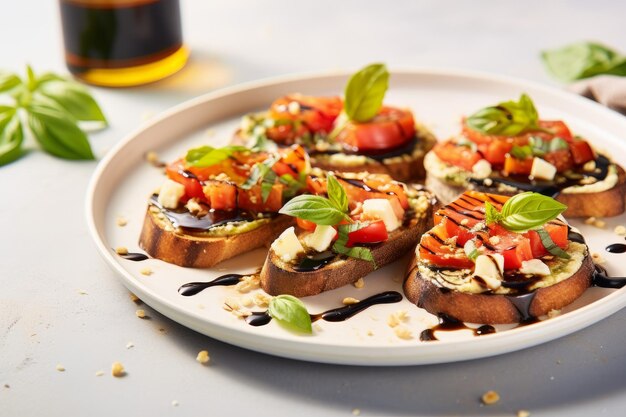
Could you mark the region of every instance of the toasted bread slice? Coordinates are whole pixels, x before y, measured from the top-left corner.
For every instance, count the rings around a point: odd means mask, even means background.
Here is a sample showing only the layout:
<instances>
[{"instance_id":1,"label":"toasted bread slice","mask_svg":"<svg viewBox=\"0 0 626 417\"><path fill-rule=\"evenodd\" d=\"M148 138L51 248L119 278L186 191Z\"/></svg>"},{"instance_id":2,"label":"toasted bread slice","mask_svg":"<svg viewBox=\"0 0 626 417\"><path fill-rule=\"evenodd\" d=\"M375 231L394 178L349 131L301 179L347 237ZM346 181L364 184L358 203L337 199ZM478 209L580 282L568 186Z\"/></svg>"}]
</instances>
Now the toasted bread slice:
<instances>
[{"instance_id":1,"label":"toasted bread slice","mask_svg":"<svg viewBox=\"0 0 626 417\"><path fill-rule=\"evenodd\" d=\"M280 215L270 219L265 223L254 229L246 232L223 236L210 236L199 234L187 234L173 227L171 223L164 217L156 207L150 206L147 210L139 241L139 245L152 257L184 267L205 268L211 267L221 262L260 247L267 246L284 230L296 222L292 217Z\"/></svg>"},{"instance_id":2,"label":"toasted bread slice","mask_svg":"<svg viewBox=\"0 0 626 417\"><path fill-rule=\"evenodd\" d=\"M260 275L262 288L271 295L290 294L299 297L311 296L326 291L341 287L354 282L375 270L373 263L364 260L337 255L335 259L320 269L313 271L301 272L294 270L293 265L283 261L270 249ZM387 241L370 247L374 259L378 268L388 264L396 260L412 249L425 231L431 228L433 223L433 212L437 205L429 204L427 208L409 220L400 228L390 233ZM433 198L429 195L430 204Z\"/></svg>"},{"instance_id":3,"label":"toasted bread slice","mask_svg":"<svg viewBox=\"0 0 626 417\"><path fill-rule=\"evenodd\" d=\"M404 282L404 293L411 302L433 314L444 314L465 322L488 324L518 323L528 319L544 316L553 310L559 310L579 298L591 284L594 268L592 260L587 250L580 267L567 278L553 285L547 286L522 295L480 294L467 293L438 286L420 274L418 266L419 259L414 258L409 266L406 278Z\"/></svg>"},{"instance_id":4,"label":"toasted bread slice","mask_svg":"<svg viewBox=\"0 0 626 417\"><path fill-rule=\"evenodd\" d=\"M563 214L564 216L574 218L597 217L608 217L620 215L626 210L626 172L620 165L615 165L617 172L617 183L609 189L601 191L594 191L591 187L589 192L579 192L575 193L561 192L554 198L565 205L569 208ZM467 182L463 185L443 179L435 173L427 170L425 185L434 192L439 200L446 204L450 203L466 190L473 190L504 195L514 195L523 191L507 186L503 186L494 180L492 187L472 182Z\"/></svg>"},{"instance_id":5,"label":"toasted bread slice","mask_svg":"<svg viewBox=\"0 0 626 417\"><path fill-rule=\"evenodd\" d=\"M425 179L426 173L424 166L424 157L432 148L436 142L434 135L422 125L417 124L416 129L416 140L404 149L391 151L388 155L371 156L356 154L348 154L336 151L332 152L322 151L313 147L305 147L310 157L311 166L328 171L357 173L362 172L389 174L395 181L408 182ZM232 141L233 144L245 144L246 140L239 129L235 134Z\"/></svg>"}]
</instances>

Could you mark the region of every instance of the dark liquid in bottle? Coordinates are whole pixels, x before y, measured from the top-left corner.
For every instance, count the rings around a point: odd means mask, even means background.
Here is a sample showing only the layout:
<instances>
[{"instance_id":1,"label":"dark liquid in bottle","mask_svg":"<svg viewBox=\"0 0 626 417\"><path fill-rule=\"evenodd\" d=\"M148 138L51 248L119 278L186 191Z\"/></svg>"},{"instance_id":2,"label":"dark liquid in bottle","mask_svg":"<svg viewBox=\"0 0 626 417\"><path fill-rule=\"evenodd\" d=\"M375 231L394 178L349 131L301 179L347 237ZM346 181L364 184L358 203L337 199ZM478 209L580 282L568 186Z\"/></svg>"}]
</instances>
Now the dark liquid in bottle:
<instances>
[{"instance_id":1,"label":"dark liquid in bottle","mask_svg":"<svg viewBox=\"0 0 626 417\"><path fill-rule=\"evenodd\" d=\"M126 86L142 84L160 79L175 72L184 66L189 53L183 44L179 0L61 0L61 13L67 66L72 73L90 83L107 86Z\"/></svg>"}]
</instances>

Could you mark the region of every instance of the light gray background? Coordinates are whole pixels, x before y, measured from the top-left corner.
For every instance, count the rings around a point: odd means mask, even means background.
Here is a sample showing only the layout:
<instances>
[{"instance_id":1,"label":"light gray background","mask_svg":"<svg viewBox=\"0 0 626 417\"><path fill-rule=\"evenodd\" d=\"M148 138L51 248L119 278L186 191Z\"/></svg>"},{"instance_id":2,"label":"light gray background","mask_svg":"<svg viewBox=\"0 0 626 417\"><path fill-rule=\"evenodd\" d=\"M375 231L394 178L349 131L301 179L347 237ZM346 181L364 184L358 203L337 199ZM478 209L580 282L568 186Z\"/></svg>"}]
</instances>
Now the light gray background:
<instances>
[{"instance_id":1,"label":"light gray background","mask_svg":"<svg viewBox=\"0 0 626 417\"><path fill-rule=\"evenodd\" d=\"M126 290L100 258L86 230L83 195L97 162L65 162L35 151L22 160L0 169L0 416L159 416L163 415L350 416L357 407L363 416L455 415L514 415L518 409L529 409L534 416L626 415L626 334L623 330L625 310L583 331L542 346L494 358L454 364L397 368L376 368L321 365L271 357L230 346L188 330L146 307L151 320L137 320ZM443 66L484 70L557 85L545 73L538 57L540 49L586 39L600 40L626 52L624 29L626 3L614 1L456 1L182 1L186 41L193 51L192 63L178 76L148 87L116 90L92 89L111 121L110 129L90 136L99 156L149 117L187 99L219 87L268 76L338 68L354 69L373 61L385 61L390 67ZM27 62L37 70L64 71L57 1L47 0L1 1L0 67L20 71ZM502 397L500 404L485 408L478 403L481 393L495 388ZM111 362L121 360L129 373L124 379L113 379L109 373ZM200 366L194 359L200 349L210 351L212 366ZM66 372L55 371L57 363L65 365ZM95 377L97 370L105 370L106 376ZM136 346L125 349L130 340Z\"/></svg>"}]
</instances>

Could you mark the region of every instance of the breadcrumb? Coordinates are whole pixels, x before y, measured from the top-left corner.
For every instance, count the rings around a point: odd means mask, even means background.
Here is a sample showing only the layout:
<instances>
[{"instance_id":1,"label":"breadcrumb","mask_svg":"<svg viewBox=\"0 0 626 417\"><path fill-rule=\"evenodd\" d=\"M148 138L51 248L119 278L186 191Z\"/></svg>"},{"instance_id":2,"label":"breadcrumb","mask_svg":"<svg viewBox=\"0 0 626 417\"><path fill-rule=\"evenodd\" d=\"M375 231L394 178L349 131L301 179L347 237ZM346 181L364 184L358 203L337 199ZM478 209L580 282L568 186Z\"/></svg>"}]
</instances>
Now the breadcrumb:
<instances>
[{"instance_id":1,"label":"breadcrumb","mask_svg":"<svg viewBox=\"0 0 626 417\"><path fill-rule=\"evenodd\" d=\"M119 362L113 362L111 369L111 372L112 376L117 377L122 377L126 375L126 372L123 365Z\"/></svg>"},{"instance_id":2,"label":"breadcrumb","mask_svg":"<svg viewBox=\"0 0 626 417\"><path fill-rule=\"evenodd\" d=\"M596 252L592 252L591 256L595 264L601 264L605 263L605 259L604 258L600 253Z\"/></svg>"},{"instance_id":3,"label":"breadcrumb","mask_svg":"<svg viewBox=\"0 0 626 417\"><path fill-rule=\"evenodd\" d=\"M200 363L204 365L208 364L210 360L210 357L207 350L201 350L197 355L196 360Z\"/></svg>"},{"instance_id":4,"label":"breadcrumb","mask_svg":"<svg viewBox=\"0 0 626 417\"><path fill-rule=\"evenodd\" d=\"M126 226L128 222L127 219L121 216L119 216L118 218L117 216L116 222L117 226L122 227Z\"/></svg>"},{"instance_id":5,"label":"breadcrumb","mask_svg":"<svg viewBox=\"0 0 626 417\"><path fill-rule=\"evenodd\" d=\"M361 413L360 409L356 408L355 407L352 411L352 415L357 416L359 416Z\"/></svg>"},{"instance_id":6,"label":"breadcrumb","mask_svg":"<svg viewBox=\"0 0 626 417\"><path fill-rule=\"evenodd\" d=\"M126 349L129 349L134 347L134 346L133 342L128 342L126 345Z\"/></svg>"},{"instance_id":7,"label":"breadcrumb","mask_svg":"<svg viewBox=\"0 0 626 417\"><path fill-rule=\"evenodd\" d=\"M133 293L129 293L129 297L132 302L136 303L140 303L142 301Z\"/></svg>"},{"instance_id":8,"label":"breadcrumb","mask_svg":"<svg viewBox=\"0 0 626 417\"><path fill-rule=\"evenodd\" d=\"M614 228L614 233L618 235L619 236L626 236L626 227L622 225L619 225Z\"/></svg>"},{"instance_id":9,"label":"breadcrumb","mask_svg":"<svg viewBox=\"0 0 626 417\"><path fill-rule=\"evenodd\" d=\"M179 406L179 402L176 400L174 400L171 402L172 406L177 407Z\"/></svg>"},{"instance_id":10,"label":"breadcrumb","mask_svg":"<svg viewBox=\"0 0 626 417\"><path fill-rule=\"evenodd\" d=\"M105 374L104 371L100 370L98 371L96 371L95 376L100 377L98 376L103 376Z\"/></svg>"},{"instance_id":11,"label":"breadcrumb","mask_svg":"<svg viewBox=\"0 0 626 417\"><path fill-rule=\"evenodd\" d=\"M500 397L499 394L495 391L491 390L484 393L481 398L482 403L486 405L491 405L495 404L500 401Z\"/></svg>"},{"instance_id":12,"label":"breadcrumb","mask_svg":"<svg viewBox=\"0 0 626 417\"><path fill-rule=\"evenodd\" d=\"M359 300L352 297L345 297L342 301L343 304L346 305L351 305L359 303Z\"/></svg>"},{"instance_id":13,"label":"breadcrumb","mask_svg":"<svg viewBox=\"0 0 626 417\"><path fill-rule=\"evenodd\" d=\"M364 282L363 278L360 278L352 284L356 288L360 289L364 287L365 286L365 282Z\"/></svg>"},{"instance_id":14,"label":"breadcrumb","mask_svg":"<svg viewBox=\"0 0 626 417\"><path fill-rule=\"evenodd\" d=\"M140 273L145 276L148 276L152 275L153 271L148 267L147 267L140 269Z\"/></svg>"},{"instance_id":15,"label":"breadcrumb","mask_svg":"<svg viewBox=\"0 0 626 417\"><path fill-rule=\"evenodd\" d=\"M139 309L137 310L136 311L136 315L137 317L142 319L146 318L146 315L144 310L143 309Z\"/></svg>"},{"instance_id":16,"label":"breadcrumb","mask_svg":"<svg viewBox=\"0 0 626 417\"><path fill-rule=\"evenodd\" d=\"M60 364L57 364L56 366L56 370L60 372L64 372L66 370L64 366Z\"/></svg>"},{"instance_id":17,"label":"breadcrumb","mask_svg":"<svg viewBox=\"0 0 626 417\"><path fill-rule=\"evenodd\" d=\"M518 411L517 412L517 417L528 417L530 416L530 412L526 410L520 410Z\"/></svg>"},{"instance_id":18,"label":"breadcrumb","mask_svg":"<svg viewBox=\"0 0 626 417\"><path fill-rule=\"evenodd\" d=\"M407 328L403 326L399 326L394 328L394 331L397 337L401 339L408 340L412 339L413 337L412 332Z\"/></svg>"},{"instance_id":19,"label":"breadcrumb","mask_svg":"<svg viewBox=\"0 0 626 417\"><path fill-rule=\"evenodd\" d=\"M121 246L118 247L117 246L115 250L118 255L127 255L128 253L128 248Z\"/></svg>"}]
</instances>

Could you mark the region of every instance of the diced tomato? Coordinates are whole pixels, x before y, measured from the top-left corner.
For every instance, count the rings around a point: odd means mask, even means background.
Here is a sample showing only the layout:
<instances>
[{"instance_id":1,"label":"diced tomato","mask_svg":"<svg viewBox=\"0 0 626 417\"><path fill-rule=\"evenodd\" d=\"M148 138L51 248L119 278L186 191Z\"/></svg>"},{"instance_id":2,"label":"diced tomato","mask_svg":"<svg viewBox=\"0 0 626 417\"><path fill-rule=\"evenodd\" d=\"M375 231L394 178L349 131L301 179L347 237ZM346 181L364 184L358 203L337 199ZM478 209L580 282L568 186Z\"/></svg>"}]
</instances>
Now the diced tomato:
<instances>
[{"instance_id":1,"label":"diced tomato","mask_svg":"<svg viewBox=\"0 0 626 417\"><path fill-rule=\"evenodd\" d=\"M362 243L374 243L383 242L388 239L388 234L384 221L380 220L372 222L365 227L350 233L349 233L348 237L347 248Z\"/></svg>"},{"instance_id":2,"label":"diced tomato","mask_svg":"<svg viewBox=\"0 0 626 417\"><path fill-rule=\"evenodd\" d=\"M557 220L553 220L542 227L549 233L550 237L555 244L564 250L568 245L568 228L566 224ZM536 259L549 254L545 248L538 233L535 231L529 231L524 234L529 239L533 256Z\"/></svg>"},{"instance_id":3,"label":"diced tomato","mask_svg":"<svg viewBox=\"0 0 626 417\"><path fill-rule=\"evenodd\" d=\"M317 226L314 222L307 220L299 218L296 218L297 225L302 229L308 231L314 231Z\"/></svg>"},{"instance_id":4,"label":"diced tomato","mask_svg":"<svg viewBox=\"0 0 626 417\"><path fill-rule=\"evenodd\" d=\"M546 129L550 131L551 137L559 137L564 139L568 142L572 140L572 135L570 130L566 124L562 121L551 121L541 120L537 123L542 129Z\"/></svg>"},{"instance_id":5,"label":"diced tomato","mask_svg":"<svg viewBox=\"0 0 626 417\"><path fill-rule=\"evenodd\" d=\"M433 151L439 159L451 165L454 165L467 171L471 171L473 166L482 158L478 152L472 151L468 146L460 146L450 141L439 143L434 146Z\"/></svg>"},{"instance_id":6,"label":"diced tomato","mask_svg":"<svg viewBox=\"0 0 626 417\"><path fill-rule=\"evenodd\" d=\"M261 186L257 185L248 190L239 190L238 197L238 204L239 208L252 211L253 212L278 212L283 205L282 196L283 186L280 184L274 184L266 201L263 202L261 190Z\"/></svg>"},{"instance_id":7,"label":"diced tomato","mask_svg":"<svg viewBox=\"0 0 626 417\"><path fill-rule=\"evenodd\" d=\"M286 175L290 175L294 178L298 178L300 173L306 172L309 168L309 158L304 148L300 145L294 145L288 148L281 148L277 151L281 154L281 159L272 166L272 170L279 176Z\"/></svg>"},{"instance_id":8,"label":"diced tomato","mask_svg":"<svg viewBox=\"0 0 626 417\"><path fill-rule=\"evenodd\" d=\"M212 181L210 180L205 183L204 189L206 198L208 201L211 208L217 210L233 210L237 208L237 188L234 184L230 184L222 181Z\"/></svg>"},{"instance_id":9,"label":"diced tomato","mask_svg":"<svg viewBox=\"0 0 626 417\"><path fill-rule=\"evenodd\" d=\"M509 154L506 154L505 159L503 173L506 175L511 175L520 174L527 175L531 173L533 162L533 158L518 159Z\"/></svg>"},{"instance_id":10,"label":"diced tomato","mask_svg":"<svg viewBox=\"0 0 626 417\"><path fill-rule=\"evenodd\" d=\"M572 168L574 163L569 149L562 149L552 152L546 153L543 157L546 161L555 166L558 172L564 172Z\"/></svg>"},{"instance_id":11,"label":"diced tomato","mask_svg":"<svg viewBox=\"0 0 626 417\"><path fill-rule=\"evenodd\" d=\"M483 152L485 159L495 166L502 166L505 162L506 156L511 150L515 144L512 139L498 139L493 141L487 145Z\"/></svg>"},{"instance_id":12,"label":"diced tomato","mask_svg":"<svg viewBox=\"0 0 626 417\"><path fill-rule=\"evenodd\" d=\"M329 133L333 128L333 123L343 108L343 101L338 97L321 97L307 96L299 94L293 94L280 98L274 101L269 111L269 117L277 122L275 126L268 129L266 134L273 140L284 143L292 143L298 138L308 133L312 134L319 133Z\"/></svg>"},{"instance_id":13,"label":"diced tomato","mask_svg":"<svg viewBox=\"0 0 626 417\"><path fill-rule=\"evenodd\" d=\"M509 232L505 228L498 224L489 225L489 236L481 236L484 245L491 251L501 254L504 258L504 269L517 269L521 268L523 262L534 258L533 257L529 239L520 234ZM495 237L490 239L490 237Z\"/></svg>"},{"instance_id":14,"label":"diced tomato","mask_svg":"<svg viewBox=\"0 0 626 417\"><path fill-rule=\"evenodd\" d=\"M465 224L462 224L453 219L449 217L444 217L441 223L445 226L447 235L451 237L456 236L457 238L457 245L462 247L468 241L475 237L475 233L471 232L471 226L469 226L469 222Z\"/></svg>"},{"instance_id":15,"label":"diced tomato","mask_svg":"<svg viewBox=\"0 0 626 417\"><path fill-rule=\"evenodd\" d=\"M352 151L357 151L364 153L382 151L392 149L400 146L410 141L415 135L415 124L412 112L408 110L384 106L372 120L362 123L349 121L338 134L336 140Z\"/></svg>"},{"instance_id":16,"label":"diced tomato","mask_svg":"<svg viewBox=\"0 0 626 417\"><path fill-rule=\"evenodd\" d=\"M591 160L595 160L595 154L588 142L582 139L574 138L569 144L572 157L574 164L579 165L583 164Z\"/></svg>"},{"instance_id":17,"label":"diced tomato","mask_svg":"<svg viewBox=\"0 0 626 417\"><path fill-rule=\"evenodd\" d=\"M473 268L473 263L466 255L462 247L453 247L444 243L448 236L445 229L445 225L440 224L436 226L427 233L422 236L419 247L419 253L420 259L434 265L453 268Z\"/></svg>"},{"instance_id":18,"label":"diced tomato","mask_svg":"<svg viewBox=\"0 0 626 417\"><path fill-rule=\"evenodd\" d=\"M203 201L207 201L203 191L203 188L199 180L192 175L189 175L186 170L184 159L181 158L166 166L166 175L171 179L181 184L185 187L185 199L198 198Z\"/></svg>"}]
</instances>

